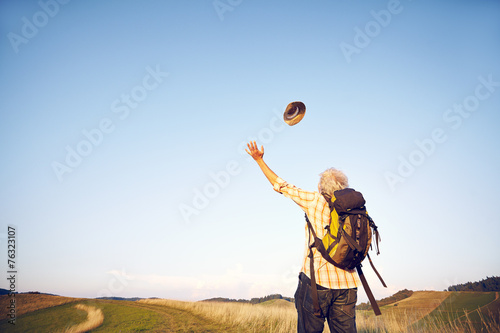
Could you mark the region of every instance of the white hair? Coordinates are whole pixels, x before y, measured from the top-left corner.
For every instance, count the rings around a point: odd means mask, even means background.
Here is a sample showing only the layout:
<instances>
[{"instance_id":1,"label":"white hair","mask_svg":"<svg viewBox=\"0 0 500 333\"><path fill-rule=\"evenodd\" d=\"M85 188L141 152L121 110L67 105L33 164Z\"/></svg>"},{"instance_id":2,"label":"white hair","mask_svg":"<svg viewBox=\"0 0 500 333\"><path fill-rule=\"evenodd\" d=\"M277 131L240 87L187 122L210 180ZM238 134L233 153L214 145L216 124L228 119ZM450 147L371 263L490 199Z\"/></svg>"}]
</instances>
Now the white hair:
<instances>
[{"instance_id":1,"label":"white hair","mask_svg":"<svg viewBox=\"0 0 500 333\"><path fill-rule=\"evenodd\" d=\"M341 171L334 168L329 168L320 174L319 188L319 192L328 194L329 196L333 196L333 192L349 187L347 176Z\"/></svg>"}]
</instances>

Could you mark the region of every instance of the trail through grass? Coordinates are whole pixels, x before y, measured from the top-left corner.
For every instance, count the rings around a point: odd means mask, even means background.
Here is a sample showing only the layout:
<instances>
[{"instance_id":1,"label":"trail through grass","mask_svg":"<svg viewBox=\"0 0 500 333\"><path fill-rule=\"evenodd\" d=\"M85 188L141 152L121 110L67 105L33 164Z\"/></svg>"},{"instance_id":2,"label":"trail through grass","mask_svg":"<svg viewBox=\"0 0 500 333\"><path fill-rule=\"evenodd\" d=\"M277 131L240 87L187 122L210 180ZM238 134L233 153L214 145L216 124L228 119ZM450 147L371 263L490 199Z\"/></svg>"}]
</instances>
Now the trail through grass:
<instances>
[{"instance_id":1,"label":"trail through grass","mask_svg":"<svg viewBox=\"0 0 500 333\"><path fill-rule=\"evenodd\" d=\"M80 304L78 304L74 307L79 310L86 311L87 315L86 321L74 325L66 329L64 333L82 333L87 332L98 327L102 324L104 320L104 316L101 309L91 306Z\"/></svg>"}]
</instances>

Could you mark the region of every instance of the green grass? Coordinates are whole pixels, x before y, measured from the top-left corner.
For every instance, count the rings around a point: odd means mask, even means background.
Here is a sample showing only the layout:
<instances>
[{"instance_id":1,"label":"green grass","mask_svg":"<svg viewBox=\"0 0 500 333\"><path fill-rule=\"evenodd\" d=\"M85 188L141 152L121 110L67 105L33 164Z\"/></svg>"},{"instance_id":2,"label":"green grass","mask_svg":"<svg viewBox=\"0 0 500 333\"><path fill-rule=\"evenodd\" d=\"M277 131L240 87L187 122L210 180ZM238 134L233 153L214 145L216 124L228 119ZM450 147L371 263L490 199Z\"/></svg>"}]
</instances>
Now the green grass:
<instances>
[{"instance_id":1,"label":"green grass","mask_svg":"<svg viewBox=\"0 0 500 333\"><path fill-rule=\"evenodd\" d=\"M497 331L498 327L498 323L500 323L500 298L482 307L479 311L472 311L467 314L467 319L475 329L479 332L488 332ZM464 322L464 316L458 319Z\"/></svg>"},{"instance_id":2,"label":"green grass","mask_svg":"<svg viewBox=\"0 0 500 333\"><path fill-rule=\"evenodd\" d=\"M459 313L463 314L465 311L469 312L477 309L491 302L495 299L495 292L487 292L483 293L477 292L453 292L450 296L443 301L435 310L428 315L428 317L443 316L443 314L450 313L450 314Z\"/></svg>"},{"instance_id":3,"label":"green grass","mask_svg":"<svg viewBox=\"0 0 500 333\"><path fill-rule=\"evenodd\" d=\"M94 332L144 332L158 331L165 327L167 322L161 314L147 309L130 306L130 302L116 301L112 302L106 301L90 301L83 304L96 306L101 309L104 315L104 321L102 325L91 331Z\"/></svg>"},{"instance_id":4,"label":"green grass","mask_svg":"<svg viewBox=\"0 0 500 333\"><path fill-rule=\"evenodd\" d=\"M62 331L66 326L70 326L85 321L87 317L87 312L73 308L78 303L70 303L36 311L16 318L16 325L9 324L6 319L0 322L0 332L51 332Z\"/></svg>"}]
</instances>

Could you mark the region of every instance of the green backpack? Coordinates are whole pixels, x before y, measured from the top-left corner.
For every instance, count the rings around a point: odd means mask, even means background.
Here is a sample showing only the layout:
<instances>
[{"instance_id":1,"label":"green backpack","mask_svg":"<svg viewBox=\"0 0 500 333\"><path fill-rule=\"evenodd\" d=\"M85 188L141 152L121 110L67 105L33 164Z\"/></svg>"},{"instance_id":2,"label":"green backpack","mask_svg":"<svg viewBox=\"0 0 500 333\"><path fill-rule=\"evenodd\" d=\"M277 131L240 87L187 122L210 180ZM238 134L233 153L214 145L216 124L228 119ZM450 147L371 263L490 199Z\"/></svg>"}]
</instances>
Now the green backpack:
<instances>
[{"instance_id":1,"label":"green backpack","mask_svg":"<svg viewBox=\"0 0 500 333\"><path fill-rule=\"evenodd\" d=\"M330 224L324 228L328 231L322 240L316 234L306 214L305 218L310 232L313 236L314 240L310 245L309 256L310 260L311 282L313 300L315 311L315 315L321 316L317 295L317 289L315 281L314 264L312 248L316 247L324 259L333 265L341 269L350 270L356 268L361 281L376 315L380 315L381 313L361 269L361 263L367 256L373 269L385 288L387 286L375 268L369 256L368 252L372 244L372 236L375 236L377 251L377 256L379 253L379 245L380 237L376 225L366 211L365 205L365 201L361 193L351 188L335 191L333 198L323 192L323 195L328 203L331 211L331 217Z\"/></svg>"}]
</instances>

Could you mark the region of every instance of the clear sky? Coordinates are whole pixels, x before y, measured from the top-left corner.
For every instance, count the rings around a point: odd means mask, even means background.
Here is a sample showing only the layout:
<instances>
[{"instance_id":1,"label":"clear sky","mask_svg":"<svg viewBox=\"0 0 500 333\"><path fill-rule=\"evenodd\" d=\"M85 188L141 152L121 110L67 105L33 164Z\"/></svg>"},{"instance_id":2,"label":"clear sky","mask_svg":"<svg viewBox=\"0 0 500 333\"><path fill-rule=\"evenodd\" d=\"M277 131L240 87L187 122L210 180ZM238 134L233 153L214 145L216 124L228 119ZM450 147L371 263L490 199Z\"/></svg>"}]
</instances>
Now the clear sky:
<instances>
[{"instance_id":1,"label":"clear sky","mask_svg":"<svg viewBox=\"0 0 500 333\"><path fill-rule=\"evenodd\" d=\"M303 214L293 202L274 192L258 168L243 152L244 143L254 139L265 147L265 160L280 177L306 190L316 190L319 173L331 166L346 172L351 186L364 194L369 211L382 233L381 254L372 258L390 288L383 290L368 264L364 269L377 299L405 288L416 290L443 290L450 285L500 275L500 216L497 212L500 162L500 2L491 0L471 1L358 1L354 0L278 1L218 0L182 1L40 1L1 1L0 88L0 268L7 276L8 226L16 228L16 291L38 291L76 297L123 296L198 300L212 297L251 298L276 293L293 296L302 259L305 232ZM299 100L307 105L306 117L293 128L283 124L282 115L287 103ZM363 291L359 292L360 301L367 300ZM0 287L9 288L5 278Z\"/></svg>"}]
</instances>

